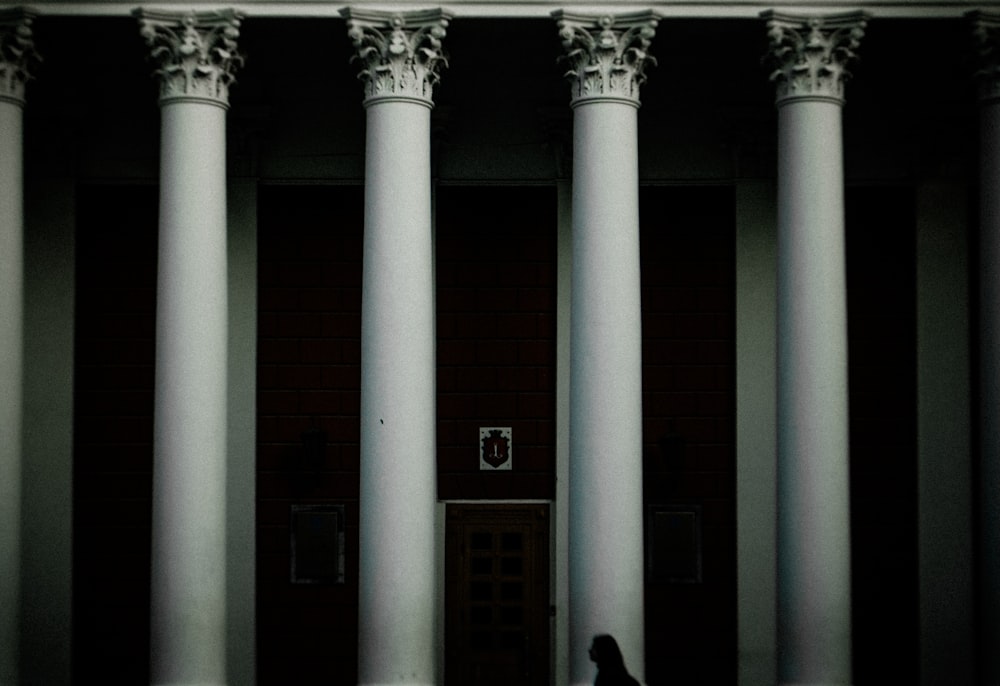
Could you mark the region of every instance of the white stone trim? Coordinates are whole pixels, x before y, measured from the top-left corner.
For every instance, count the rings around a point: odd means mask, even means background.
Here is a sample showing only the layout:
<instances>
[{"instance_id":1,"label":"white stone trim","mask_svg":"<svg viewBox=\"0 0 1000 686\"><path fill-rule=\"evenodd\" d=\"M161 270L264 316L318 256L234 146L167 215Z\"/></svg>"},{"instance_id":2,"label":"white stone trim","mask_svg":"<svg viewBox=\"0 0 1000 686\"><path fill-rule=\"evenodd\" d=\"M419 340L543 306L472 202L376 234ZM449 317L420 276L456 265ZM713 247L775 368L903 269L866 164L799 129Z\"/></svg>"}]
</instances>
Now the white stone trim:
<instances>
[{"instance_id":1,"label":"white stone trim","mask_svg":"<svg viewBox=\"0 0 1000 686\"><path fill-rule=\"evenodd\" d=\"M800 14L830 14L858 8L858 3L843 3L826 0L780 0L776 2L749 0L730 2L723 0L695 0L674 4L610 0L610 2L573 4L573 11L590 14L607 13L611 7L615 13L635 12L654 8L662 18L757 18L764 10L775 9ZM456 18L547 18L555 11L564 8L567 3L554 0L518 0L508 3L491 0L464 0L440 5ZM861 4L872 17L933 19L962 17L970 10L1000 6L959 0L952 2L937 0L880 0ZM330 18L339 16L346 4L331 3L324 0L245 0L224 4L252 18L281 17ZM135 0L74 1L70 0L36 0L31 4L42 15L89 16L126 16L137 6ZM428 3L417 0L400 0L396 2L382 0L378 2L352 3L352 6L388 12L399 12L425 9ZM176 2L172 0L162 0L155 5L183 11L217 8L219 3L208 0L201 2Z\"/></svg>"},{"instance_id":2,"label":"white stone trim","mask_svg":"<svg viewBox=\"0 0 1000 686\"><path fill-rule=\"evenodd\" d=\"M7 102L24 106L25 98L25 85L33 77L32 73L41 59L35 49L32 28L34 13L21 8L13 8L0 11L0 102Z\"/></svg>"},{"instance_id":3,"label":"white stone trim","mask_svg":"<svg viewBox=\"0 0 1000 686\"><path fill-rule=\"evenodd\" d=\"M237 50L241 15L231 10L207 12L166 12L141 9L135 11L140 27L140 33L150 50L150 57L160 82L160 103L185 102L214 104L224 108L228 107L229 88L235 81L235 72L243 63L243 57Z\"/></svg>"},{"instance_id":4,"label":"white stone trim","mask_svg":"<svg viewBox=\"0 0 1000 686\"><path fill-rule=\"evenodd\" d=\"M414 12L379 12L348 7L341 13L347 22L348 34L357 52L351 60L362 64L359 78L364 84L365 106L389 100L418 104L433 108L433 86L440 80L439 69L448 65L442 44L451 16L439 9Z\"/></svg>"},{"instance_id":5,"label":"white stone trim","mask_svg":"<svg viewBox=\"0 0 1000 686\"><path fill-rule=\"evenodd\" d=\"M560 10L552 13L559 30L559 37L566 53L560 60L567 65L566 75L571 85L571 108L592 102L614 102L639 106L639 89L646 79L644 70L647 64L657 64L648 51L659 19L652 11L629 14L610 14L588 15Z\"/></svg>"},{"instance_id":6,"label":"white stone trim","mask_svg":"<svg viewBox=\"0 0 1000 686\"><path fill-rule=\"evenodd\" d=\"M840 104L844 99L844 85L851 75L848 68L856 59L856 53L867 22L867 15L861 12L821 16L817 15L801 16L769 11L761 15L766 20L770 45L767 60L773 65L770 78L776 85L778 105L805 100L829 101Z\"/></svg>"}]
</instances>

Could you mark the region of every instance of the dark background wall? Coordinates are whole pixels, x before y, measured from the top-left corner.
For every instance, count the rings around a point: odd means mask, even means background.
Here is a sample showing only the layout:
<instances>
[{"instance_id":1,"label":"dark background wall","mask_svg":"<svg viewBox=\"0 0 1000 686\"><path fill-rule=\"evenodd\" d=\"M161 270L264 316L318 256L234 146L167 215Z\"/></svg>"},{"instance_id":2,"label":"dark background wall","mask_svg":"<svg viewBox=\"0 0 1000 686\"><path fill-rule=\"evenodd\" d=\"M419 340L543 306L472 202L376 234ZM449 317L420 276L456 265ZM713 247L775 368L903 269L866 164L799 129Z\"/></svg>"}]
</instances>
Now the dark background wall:
<instances>
[{"instance_id":1,"label":"dark background wall","mask_svg":"<svg viewBox=\"0 0 1000 686\"><path fill-rule=\"evenodd\" d=\"M258 653L260 683L353 683L356 677L359 349L363 198L358 186L262 186L260 193L258 420ZM735 675L735 513L733 422L733 189L722 186L705 188L646 187L642 192L645 499L647 504L696 506L701 516L702 552L701 583L647 583L647 656L649 683L731 683ZM78 192L74 501L74 677L77 682L138 683L148 671L149 507L151 488L156 225L155 186L82 186ZM442 498L551 498L554 493L555 217L553 188L455 188L442 188L438 195L439 489ZM850 319L851 466L856 683L874 683L891 675L917 675L914 257L912 188L860 187L848 191L848 263ZM346 584L310 586L289 583L291 505L326 503L345 505ZM515 468L511 473L481 473L475 451L481 424L514 426ZM489 218L470 229L475 213Z\"/></svg>"},{"instance_id":2,"label":"dark background wall","mask_svg":"<svg viewBox=\"0 0 1000 686\"><path fill-rule=\"evenodd\" d=\"M438 496L443 499L552 499L555 493L556 199L554 187L443 187L438 190L436 250L437 272L438 382ZM479 427L512 427L513 469L482 472L479 467Z\"/></svg>"},{"instance_id":3,"label":"dark background wall","mask_svg":"<svg viewBox=\"0 0 1000 686\"><path fill-rule=\"evenodd\" d=\"M46 16L35 23L44 63L29 87L26 127L27 171L111 180L115 185L81 185L78 190L73 502L73 671L77 683L143 683L147 673L156 209L156 187L119 184L122 178L155 180L158 132L156 86L133 18ZM959 20L882 20L870 24L844 113L848 177L866 183L891 181L904 187L853 188L848 193L855 680L859 685L887 677L912 683L917 664L912 194L913 174L960 175L963 157L976 158L966 24ZM358 345L360 294L361 188L328 186L261 188L258 563L261 682L281 683L290 674L353 683L356 579ZM643 192L644 373L646 501L700 505L705 536L702 585L650 584L647 589L650 678L730 684L735 660L732 461L732 272L731 191L722 188L649 188ZM518 201L490 206L490 189L439 189L439 428L441 497L552 497L552 226L524 219L550 215L551 189L519 189ZM245 22L241 45L250 58L233 93L231 152L259 144L264 177L360 178L363 151L361 93L342 21L256 19ZM774 126L771 89L758 63L767 41L760 21L710 19L661 26L641 112L644 176L727 178L733 145L765 150L756 172L768 176ZM455 21L446 44L455 58L440 87L436 116L446 124L444 171L550 175L551 139L536 120L545 107L557 107L565 124L568 89L560 77L558 36L550 21ZM307 589L288 585L288 517L292 503L345 503L348 561L345 587ZM526 467L523 474L481 475L463 456L470 432L487 418L515 426L515 464ZM482 230L518 243L512 253L464 230L477 203L492 207ZM493 318L519 331L502 345L487 345ZM516 64L495 61L496 43L517 37ZM319 461L303 450L303 435L326 438ZM899 69L898 46L935 45L936 50L910 51L908 69ZM79 79L80 72L116 64L113 79ZM684 56L697 53L709 60L705 69L686 70ZM513 120L502 110L515 86L519 95ZM546 165L517 163L529 148ZM495 288L482 281L487 273L512 280ZM47 155L57 154L67 167L50 170ZM926 95L915 116L912 93ZM510 302L508 288L531 296ZM698 52L708 36L718 50ZM480 302L462 301L473 288Z\"/></svg>"},{"instance_id":4,"label":"dark background wall","mask_svg":"<svg viewBox=\"0 0 1000 686\"><path fill-rule=\"evenodd\" d=\"M846 193L849 360L851 529L854 667L857 686L890 682L917 683L919 675L919 635L917 557L916 363L916 314L914 190L908 186L850 187Z\"/></svg>"},{"instance_id":5,"label":"dark background wall","mask_svg":"<svg viewBox=\"0 0 1000 686\"><path fill-rule=\"evenodd\" d=\"M358 186L262 186L259 195L259 316L257 504L257 615L258 684L356 684L357 638L361 265L364 191ZM292 505L344 504L345 584L293 584L290 580L290 526Z\"/></svg>"},{"instance_id":6,"label":"dark background wall","mask_svg":"<svg viewBox=\"0 0 1000 686\"><path fill-rule=\"evenodd\" d=\"M77 260L74 403L73 532L73 674L75 683L134 684L148 682L151 494L157 217L157 188L153 186L90 186L79 189L77 213Z\"/></svg>"},{"instance_id":7,"label":"dark background wall","mask_svg":"<svg viewBox=\"0 0 1000 686\"><path fill-rule=\"evenodd\" d=\"M259 672L262 683L278 683L292 673L301 682L350 683L355 678L357 539L359 336L361 234L360 189L347 187L271 187L261 191L258 533ZM647 612L650 684L666 678L724 683L735 675L735 516L733 424L733 196L731 188L660 188L643 191L643 268L647 501L697 505L702 515L704 573L701 583L649 585ZM555 496L555 195L553 187L443 187L438 189L436 251L437 272L439 497L447 499L548 499ZM289 584L289 512L292 504L346 503L347 583L338 587L302 587ZM478 470L479 426L512 426L514 469L489 473ZM307 459L302 435L320 431L326 443L322 459Z\"/></svg>"},{"instance_id":8,"label":"dark background wall","mask_svg":"<svg viewBox=\"0 0 1000 686\"><path fill-rule=\"evenodd\" d=\"M646 580L646 643L648 684L734 684L736 676L735 453L735 200L732 187L648 187L641 190L643 345L644 480L646 504L695 510L699 517L701 578L694 582Z\"/></svg>"}]
</instances>

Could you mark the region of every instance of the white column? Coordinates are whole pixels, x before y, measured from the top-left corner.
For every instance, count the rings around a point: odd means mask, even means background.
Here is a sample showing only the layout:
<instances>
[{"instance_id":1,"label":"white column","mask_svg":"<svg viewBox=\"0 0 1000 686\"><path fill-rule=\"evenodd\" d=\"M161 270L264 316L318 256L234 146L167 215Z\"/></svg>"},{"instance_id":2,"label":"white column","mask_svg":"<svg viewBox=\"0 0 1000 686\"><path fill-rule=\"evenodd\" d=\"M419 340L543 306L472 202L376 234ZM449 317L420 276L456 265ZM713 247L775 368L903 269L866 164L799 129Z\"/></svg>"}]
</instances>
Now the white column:
<instances>
[{"instance_id":1,"label":"white column","mask_svg":"<svg viewBox=\"0 0 1000 686\"><path fill-rule=\"evenodd\" d=\"M628 669L641 681L644 673L644 592L641 361L637 113L648 48L658 22L651 12L613 16L588 16L559 11L554 14L569 64L574 125L573 148L570 392L569 544L570 684L591 684L595 673L587 652L594 634L610 634L618 641Z\"/></svg>"},{"instance_id":2,"label":"white column","mask_svg":"<svg viewBox=\"0 0 1000 686\"><path fill-rule=\"evenodd\" d=\"M771 57L776 65L771 77L777 84L778 126L777 444L777 625L778 683L783 684L851 684L851 618L846 290L841 112L846 63L853 57L866 22L863 14L805 18L766 13Z\"/></svg>"},{"instance_id":3,"label":"white column","mask_svg":"<svg viewBox=\"0 0 1000 686\"><path fill-rule=\"evenodd\" d=\"M233 12L173 14L138 11L136 15L160 77L161 145L155 389L151 616L151 682L155 684L226 684L226 623L227 299L227 241L225 116L232 73L242 60L235 52L239 20Z\"/></svg>"},{"instance_id":4,"label":"white column","mask_svg":"<svg viewBox=\"0 0 1000 686\"><path fill-rule=\"evenodd\" d=\"M980 92L979 287L979 391L980 395L979 542L979 583L981 679L984 684L1000 684L1000 583L1000 61L996 52L1000 46L1000 15L976 12L972 16L975 40L981 61L979 74Z\"/></svg>"},{"instance_id":5,"label":"white column","mask_svg":"<svg viewBox=\"0 0 1000 686\"><path fill-rule=\"evenodd\" d=\"M0 684L17 684L19 678L21 583L21 523L23 377L23 222L23 109L25 101L25 83L30 77L29 70L37 60L31 31L32 15L21 9L0 11L0 390L0 534L0 609L0 658Z\"/></svg>"},{"instance_id":6,"label":"white column","mask_svg":"<svg viewBox=\"0 0 1000 686\"><path fill-rule=\"evenodd\" d=\"M359 598L359 684L434 684L438 682L435 580L436 548L435 525L436 481L435 342L433 296L430 143L431 92L443 59L441 46L450 15L437 10L396 14L348 9L343 12L362 68L367 121L362 303L360 545Z\"/></svg>"}]
</instances>

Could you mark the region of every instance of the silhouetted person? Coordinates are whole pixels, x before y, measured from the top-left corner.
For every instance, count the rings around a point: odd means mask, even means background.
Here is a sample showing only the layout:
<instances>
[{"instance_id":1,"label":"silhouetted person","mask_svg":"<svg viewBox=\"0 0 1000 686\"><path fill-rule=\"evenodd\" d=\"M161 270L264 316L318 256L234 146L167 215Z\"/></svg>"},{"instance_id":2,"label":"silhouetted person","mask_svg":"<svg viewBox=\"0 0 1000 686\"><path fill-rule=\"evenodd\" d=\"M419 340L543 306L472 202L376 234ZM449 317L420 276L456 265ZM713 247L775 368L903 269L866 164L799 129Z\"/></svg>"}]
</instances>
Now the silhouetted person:
<instances>
[{"instance_id":1,"label":"silhouetted person","mask_svg":"<svg viewBox=\"0 0 1000 686\"><path fill-rule=\"evenodd\" d=\"M617 643L611 635L597 635L593 639L589 652L590 658L598 666L598 673L593 686L640 686L639 682L629 674L625 666L622 654Z\"/></svg>"}]
</instances>

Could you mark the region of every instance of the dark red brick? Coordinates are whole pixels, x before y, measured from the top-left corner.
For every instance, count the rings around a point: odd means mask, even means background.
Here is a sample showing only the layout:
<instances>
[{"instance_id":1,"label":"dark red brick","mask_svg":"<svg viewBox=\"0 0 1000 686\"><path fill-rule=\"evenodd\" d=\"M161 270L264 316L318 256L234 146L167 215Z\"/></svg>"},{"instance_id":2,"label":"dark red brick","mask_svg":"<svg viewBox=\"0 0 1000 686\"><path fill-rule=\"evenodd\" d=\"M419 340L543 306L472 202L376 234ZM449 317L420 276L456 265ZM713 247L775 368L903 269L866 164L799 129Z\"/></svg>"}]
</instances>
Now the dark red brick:
<instances>
[{"instance_id":1,"label":"dark red brick","mask_svg":"<svg viewBox=\"0 0 1000 686\"><path fill-rule=\"evenodd\" d=\"M258 341L258 362L261 364L287 364L300 362L299 341L294 339L262 339Z\"/></svg>"},{"instance_id":2,"label":"dark red brick","mask_svg":"<svg viewBox=\"0 0 1000 686\"><path fill-rule=\"evenodd\" d=\"M334 391L301 391L299 394L299 410L304 413L313 415L336 414L342 410L342 394Z\"/></svg>"},{"instance_id":3,"label":"dark red brick","mask_svg":"<svg viewBox=\"0 0 1000 686\"><path fill-rule=\"evenodd\" d=\"M298 393L294 391L262 391L258 393L258 411L262 414L270 414L274 415L285 414L295 414L299 409L299 402Z\"/></svg>"},{"instance_id":4,"label":"dark red brick","mask_svg":"<svg viewBox=\"0 0 1000 686\"><path fill-rule=\"evenodd\" d=\"M517 411L517 396L512 393L486 393L475 395L475 414L487 424L492 424L504 418L516 417Z\"/></svg>"},{"instance_id":5,"label":"dark red brick","mask_svg":"<svg viewBox=\"0 0 1000 686\"><path fill-rule=\"evenodd\" d=\"M554 364L555 360L555 345L554 341L537 340L520 340L517 345L517 361L523 365L531 365L546 366Z\"/></svg>"},{"instance_id":6,"label":"dark red brick","mask_svg":"<svg viewBox=\"0 0 1000 686\"><path fill-rule=\"evenodd\" d=\"M480 340L475 343L475 363L481 365L513 365L519 362L524 363L537 363L537 360L519 360L519 349L523 343L515 343L490 340Z\"/></svg>"}]
</instances>

